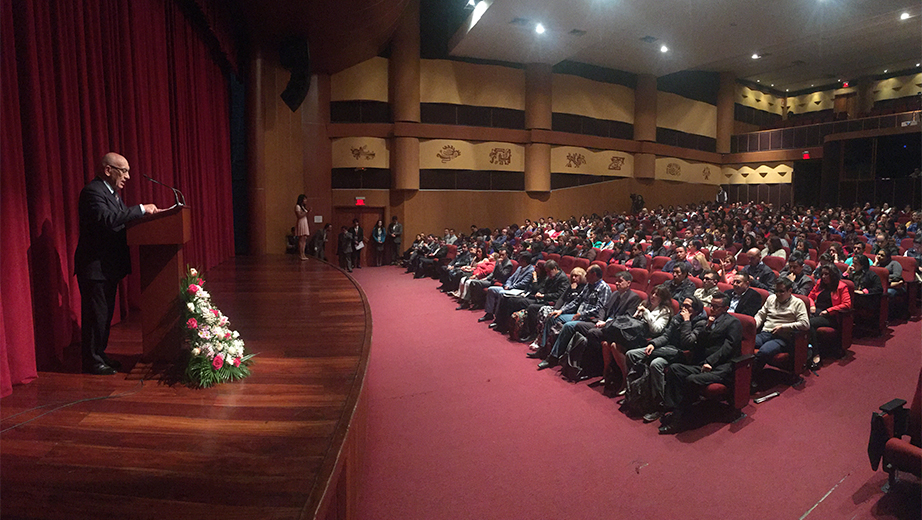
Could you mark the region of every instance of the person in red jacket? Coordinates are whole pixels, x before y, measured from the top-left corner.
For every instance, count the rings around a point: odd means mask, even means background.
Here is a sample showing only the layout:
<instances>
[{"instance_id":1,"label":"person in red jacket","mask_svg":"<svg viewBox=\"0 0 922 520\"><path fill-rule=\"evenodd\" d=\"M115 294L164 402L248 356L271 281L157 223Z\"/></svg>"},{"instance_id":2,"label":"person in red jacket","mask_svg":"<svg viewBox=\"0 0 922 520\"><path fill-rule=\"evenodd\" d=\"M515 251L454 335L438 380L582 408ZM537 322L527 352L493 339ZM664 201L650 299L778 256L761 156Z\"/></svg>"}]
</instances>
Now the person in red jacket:
<instances>
[{"instance_id":1,"label":"person in red jacket","mask_svg":"<svg viewBox=\"0 0 922 520\"><path fill-rule=\"evenodd\" d=\"M838 313L851 308L852 304L847 284L841 280L839 269L835 265L828 263L824 263L817 268L818 280L808 295L810 306L810 326L812 359L809 361L811 369L816 370L820 365L820 352L812 346L817 345L816 336L816 330L820 327L830 327L838 329L840 325Z\"/></svg>"}]
</instances>

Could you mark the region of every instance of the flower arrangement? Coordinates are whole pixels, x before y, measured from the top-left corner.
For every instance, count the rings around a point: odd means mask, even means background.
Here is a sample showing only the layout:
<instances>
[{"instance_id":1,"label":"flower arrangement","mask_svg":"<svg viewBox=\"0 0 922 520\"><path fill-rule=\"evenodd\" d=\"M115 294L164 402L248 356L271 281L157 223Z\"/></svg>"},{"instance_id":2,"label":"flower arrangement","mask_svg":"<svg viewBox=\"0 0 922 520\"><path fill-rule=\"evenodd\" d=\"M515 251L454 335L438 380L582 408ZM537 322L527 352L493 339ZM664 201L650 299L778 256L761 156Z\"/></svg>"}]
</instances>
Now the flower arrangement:
<instances>
[{"instance_id":1,"label":"flower arrangement","mask_svg":"<svg viewBox=\"0 0 922 520\"><path fill-rule=\"evenodd\" d=\"M242 379L250 374L249 366L254 355L245 353L244 344L237 331L231 329L229 319L225 316L212 304L209 293L203 289L204 282L197 269L189 267L181 283L180 297L183 302L184 317L182 327L190 343L190 356L185 372L187 380L193 385L204 388L217 384Z\"/></svg>"}]
</instances>

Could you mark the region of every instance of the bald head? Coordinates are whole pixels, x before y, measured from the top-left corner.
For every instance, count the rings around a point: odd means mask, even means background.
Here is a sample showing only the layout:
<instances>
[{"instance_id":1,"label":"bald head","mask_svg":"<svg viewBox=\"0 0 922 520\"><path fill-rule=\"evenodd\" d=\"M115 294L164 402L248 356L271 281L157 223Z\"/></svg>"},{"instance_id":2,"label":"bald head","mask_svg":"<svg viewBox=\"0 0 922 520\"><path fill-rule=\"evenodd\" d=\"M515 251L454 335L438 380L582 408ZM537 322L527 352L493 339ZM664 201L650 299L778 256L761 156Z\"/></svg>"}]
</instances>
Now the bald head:
<instances>
[{"instance_id":1,"label":"bald head","mask_svg":"<svg viewBox=\"0 0 922 520\"><path fill-rule=\"evenodd\" d=\"M129 173L130 167L126 157L114 152L109 152L103 156L101 163L101 170L99 176L107 182L112 188L117 190L123 188L126 182L130 177Z\"/></svg>"},{"instance_id":2,"label":"bald head","mask_svg":"<svg viewBox=\"0 0 922 520\"><path fill-rule=\"evenodd\" d=\"M761 251L757 248L752 248L746 252L750 265L755 266L759 264L761 260Z\"/></svg>"}]
</instances>

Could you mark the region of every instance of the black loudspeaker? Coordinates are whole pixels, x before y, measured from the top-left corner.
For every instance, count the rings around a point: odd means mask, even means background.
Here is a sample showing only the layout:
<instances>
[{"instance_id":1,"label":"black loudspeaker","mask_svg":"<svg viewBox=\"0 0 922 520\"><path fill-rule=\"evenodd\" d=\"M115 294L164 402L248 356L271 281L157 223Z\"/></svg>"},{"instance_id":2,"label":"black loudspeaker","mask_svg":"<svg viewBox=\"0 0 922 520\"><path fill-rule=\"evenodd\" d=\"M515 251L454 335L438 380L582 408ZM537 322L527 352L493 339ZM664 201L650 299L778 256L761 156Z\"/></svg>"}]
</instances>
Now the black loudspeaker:
<instances>
[{"instance_id":1,"label":"black loudspeaker","mask_svg":"<svg viewBox=\"0 0 922 520\"><path fill-rule=\"evenodd\" d=\"M280 43L279 56L280 64L287 70L291 71L291 77L285 89L280 97L293 112L297 110L303 102L308 92L310 84L310 56L308 43L302 38L290 38Z\"/></svg>"}]
</instances>

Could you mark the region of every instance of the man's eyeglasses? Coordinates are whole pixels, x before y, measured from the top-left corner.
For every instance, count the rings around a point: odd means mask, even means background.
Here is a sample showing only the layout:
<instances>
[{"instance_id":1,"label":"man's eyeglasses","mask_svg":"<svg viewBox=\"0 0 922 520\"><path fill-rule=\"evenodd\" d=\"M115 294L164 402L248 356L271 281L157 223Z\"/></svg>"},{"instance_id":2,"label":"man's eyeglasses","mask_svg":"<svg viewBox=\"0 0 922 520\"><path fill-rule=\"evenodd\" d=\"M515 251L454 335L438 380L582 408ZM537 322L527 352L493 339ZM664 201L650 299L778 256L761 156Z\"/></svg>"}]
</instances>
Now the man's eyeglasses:
<instances>
[{"instance_id":1,"label":"man's eyeglasses","mask_svg":"<svg viewBox=\"0 0 922 520\"><path fill-rule=\"evenodd\" d=\"M107 165L108 168L111 168L117 171L122 174L128 173L129 172L129 168L122 168L112 165Z\"/></svg>"}]
</instances>

